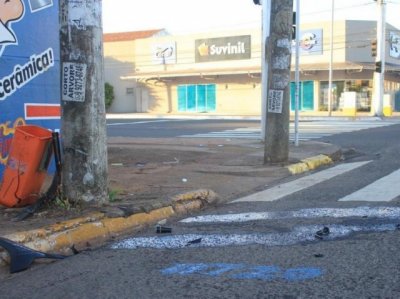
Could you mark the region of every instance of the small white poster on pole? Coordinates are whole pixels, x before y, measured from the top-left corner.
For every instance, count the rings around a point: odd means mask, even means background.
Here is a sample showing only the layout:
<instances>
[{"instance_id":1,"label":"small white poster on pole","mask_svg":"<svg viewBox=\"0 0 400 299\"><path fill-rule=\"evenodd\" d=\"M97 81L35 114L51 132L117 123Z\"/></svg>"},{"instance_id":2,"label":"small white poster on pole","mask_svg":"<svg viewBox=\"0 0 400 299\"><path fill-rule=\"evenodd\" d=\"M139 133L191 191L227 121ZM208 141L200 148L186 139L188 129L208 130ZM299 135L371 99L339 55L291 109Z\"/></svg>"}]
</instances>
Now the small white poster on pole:
<instances>
[{"instance_id":1,"label":"small white poster on pole","mask_svg":"<svg viewBox=\"0 0 400 299\"><path fill-rule=\"evenodd\" d=\"M63 63L62 90L62 100L64 101L85 102L86 77L86 71L87 67L86 64L72 63L67 62Z\"/></svg>"},{"instance_id":2,"label":"small white poster on pole","mask_svg":"<svg viewBox=\"0 0 400 299\"><path fill-rule=\"evenodd\" d=\"M390 57L392 57L398 59L400 58L400 36L398 33L394 32L390 32L390 48L389 53Z\"/></svg>"},{"instance_id":3,"label":"small white poster on pole","mask_svg":"<svg viewBox=\"0 0 400 299\"><path fill-rule=\"evenodd\" d=\"M283 103L283 99L284 91L282 90L269 90L268 97L268 112L273 113L282 113Z\"/></svg>"}]
</instances>

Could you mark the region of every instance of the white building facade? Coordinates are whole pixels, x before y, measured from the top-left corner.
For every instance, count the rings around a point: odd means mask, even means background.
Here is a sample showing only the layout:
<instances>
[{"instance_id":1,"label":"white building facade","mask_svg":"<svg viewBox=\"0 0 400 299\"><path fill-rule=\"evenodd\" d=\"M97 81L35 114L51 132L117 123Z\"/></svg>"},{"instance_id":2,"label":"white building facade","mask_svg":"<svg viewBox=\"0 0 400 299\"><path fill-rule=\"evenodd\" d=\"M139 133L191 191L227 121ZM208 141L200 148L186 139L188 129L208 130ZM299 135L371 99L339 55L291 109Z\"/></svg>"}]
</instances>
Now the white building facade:
<instances>
[{"instance_id":1,"label":"white building facade","mask_svg":"<svg viewBox=\"0 0 400 299\"><path fill-rule=\"evenodd\" d=\"M145 38L104 39L105 80L114 86L116 98L109 111L115 113L139 112L160 113L204 113L250 115L261 115L261 30L236 30L234 31L212 32L181 36L168 35L162 31L157 31ZM373 113L375 57L371 54L371 43L376 37L376 21L335 21L333 49L330 49L330 23L302 24L300 34L300 113L322 113L328 109L329 81L329 70L331 51L333 51L332 84L332 110L339 114L345 112L347 97L352 96L355 102L355 112L366 112ZM392 111L400 111L400 31L387 23L386 42L385 103ZM291 109L294 110L294 83L291 85ZM294 81L294 55L292 55L292 78Z\"/></svg>"}]
</instances>

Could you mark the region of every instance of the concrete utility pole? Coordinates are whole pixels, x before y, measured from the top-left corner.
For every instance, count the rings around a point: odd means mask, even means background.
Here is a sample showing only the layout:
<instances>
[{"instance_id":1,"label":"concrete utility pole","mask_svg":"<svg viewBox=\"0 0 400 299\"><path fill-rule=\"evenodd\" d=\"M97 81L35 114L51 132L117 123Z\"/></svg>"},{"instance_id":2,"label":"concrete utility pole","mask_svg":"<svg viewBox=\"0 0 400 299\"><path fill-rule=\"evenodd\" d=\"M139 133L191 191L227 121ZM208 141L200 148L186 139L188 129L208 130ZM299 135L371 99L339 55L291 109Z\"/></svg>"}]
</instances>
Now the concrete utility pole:
<instances>
[{"instance_id":1,"label":"concrete utility pole","mask_svg":"<svg viewBox=\"0 0 400 299\"><path fill-rule=\"evenodd\" d=\"M374 103L374 111L376 116L383 116L383 108L384 86L385 60L385 56L386 50L385 51L386 37L386 23L386 4L384 0L376 0L378 7L377 33L377 46L376 65L376 69L374 75L374 88L375 92Z\"/></svg>"},{"instance_id":2,"label":"concrete utility pole","mask_svg":"<svg viewBox=\"0 0 400 299\"><path fill-rule=\"evenodd\" d=\"M291 49L293 9L293 0L269 0L271 9L270 20L270 34L265 42L266 48L265 53L265 64L268 68L267 96L266 115L264 163L274 163L287 162L289 153L289 149L290 85Z\"/></svg>"},{"instance_id":3,"label":"concrete utility pole","mask_svg":"<svg viewBox=\"0 0 400 299\"><path fill-rule=\"evenodd\" d=\"M60 30L62 97L61 104L62 108L61 135L64 155L62 177L63 190L65 197L73 201L96 202L100 203L108 200L107 183L107 155L104 93L104 83L102 25L102 0L60 0L60 14L61 26Z\"/></svg>"}]
</instances>

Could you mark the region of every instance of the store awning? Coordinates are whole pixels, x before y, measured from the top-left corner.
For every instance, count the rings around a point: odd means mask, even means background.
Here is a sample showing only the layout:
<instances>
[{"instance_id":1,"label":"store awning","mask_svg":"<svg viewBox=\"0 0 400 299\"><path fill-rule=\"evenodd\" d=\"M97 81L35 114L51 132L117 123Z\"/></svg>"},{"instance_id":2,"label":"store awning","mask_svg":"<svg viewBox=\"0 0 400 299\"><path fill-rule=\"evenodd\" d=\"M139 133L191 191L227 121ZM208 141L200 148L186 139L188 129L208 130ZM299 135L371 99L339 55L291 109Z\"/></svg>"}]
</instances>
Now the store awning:
<instances>
[{"instance_id":1,"label":"store awning","mask_svg":"<svg viewBox=\"0 0 400 299\"><path fill-rule=\"evenodd\" d=\"M261 70L260 66L251 66L247 67L227 68L201 68L195 69L173 70L167 70L148 72L138 72L131 75L121 76L121 80L130 80L135 79L135 80L164 79L170 78L169 79L185 77L198 77L206 79L212 79L218 76L241 75L247 75L250 77L260 77ZM360 72L364 70L375 70L375 62L362 62L358 63L352 62L343 62L341 63L334 63L332 67L333 71L345 70L346 71L356 71ZM300 72L306 72L329 71L329 63L315 63L313 64L301 64L299 68ZM400 65L390 63L386 63L386 72L400 72ZM290 71L295 71L293 64Z\"/></svg>"},{"instance_id":2,"label":"store awning","mask_svg":"<svg viewBox=\"0 0 400 299\"><path fill-rule=\"evenodd\" d=\"M155 78L163 79L168 78L191 77L198 77L206 79L210 77L224 75L248 75L252 77L258 74L257 77L260 77L261 70L259 66L249 66L251 67L227 68L217 68L197 69L175 70L170 70L150 72L138 72L134 74L120 77L123 80L130 80L134 79L138 80L142 79L143 80Z\"/></svg>"}]
</instances>

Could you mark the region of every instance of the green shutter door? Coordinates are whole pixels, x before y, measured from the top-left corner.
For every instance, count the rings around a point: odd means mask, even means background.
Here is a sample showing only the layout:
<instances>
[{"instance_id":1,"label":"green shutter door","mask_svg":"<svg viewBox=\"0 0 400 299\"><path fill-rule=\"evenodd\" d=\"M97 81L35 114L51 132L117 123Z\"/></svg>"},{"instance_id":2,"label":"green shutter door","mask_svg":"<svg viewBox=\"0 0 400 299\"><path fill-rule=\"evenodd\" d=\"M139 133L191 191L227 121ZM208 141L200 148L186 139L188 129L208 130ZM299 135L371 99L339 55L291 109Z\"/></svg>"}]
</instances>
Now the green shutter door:
<instances>
[{"instance_id":1,"label":"green shutter door","mask_svg":"<svg viewBox=\"0 0 400 299\"><path fill-rule=\"evenodd\" d=\"M207 111L206 104L206 86L204 85L197 85L197 112L205 112Z\"/></svg>"},{"instance_id":2,"label":"green shutter door","mask_svg":"<svg viewBox=\"0 0 400 299\"><path fill-rule=\"evenodd\" d=\"M195 112L196 110L196 85L188 85L187 88L187 107L186 111Z\"/></svg>"},{"instance_id":3,"label":"green shutter door","mask_svg":"<svg viewBox=\"0 0 400 299\"><path fill-rule=\"evenodd\" d=\"M211 84L206 86L206 111L209 112L214 112L216 109L216 88L215 84Z\"/></svg>"},{"instance_id":4,"label":"green shutter door","mask_svg":"<svg viewBox=\"0 0 400 299\"><path fill-rule=\"evenodd\" d=\"M301 110L314 110L314 82L312 81L305 81L303 82L302 83L302 91L301 95L302 101Z\"/></svg>"},{"instance_id":5,"label":"green shutter door","mask_svg":"<svg viewBox=\"0 0 400 299\"><path fill-rule=\"evenodd\" d=\"M296 84L295 82L291 82L290 85L290 107L291 111L295 111L295 98ZM303 100L302 98L303 82L300 82L299 87L299 110L302 110L302 106Z\"/></svg>"},{"instance_id":6,"label":"green shutter door","mask_svg":"<svg viewBox=\"0 0 400 299\"><path fill-rule=\"evenodd\" d=\"M178 112L212 112L216 110L216 88L214 83L209 85L181 85L177 87L178 105Z\"/></svg>"},{"instance_id":7,"label":"green shutter door","mask_svg":"<svg viewBox=\"0 0 400 299\"><path fill-rule=\"evenodd\" d=\"M179 112L183 112L186 111L186 100L187 86L178 86L178 110Z\"/></svg>"}]
</instances>

